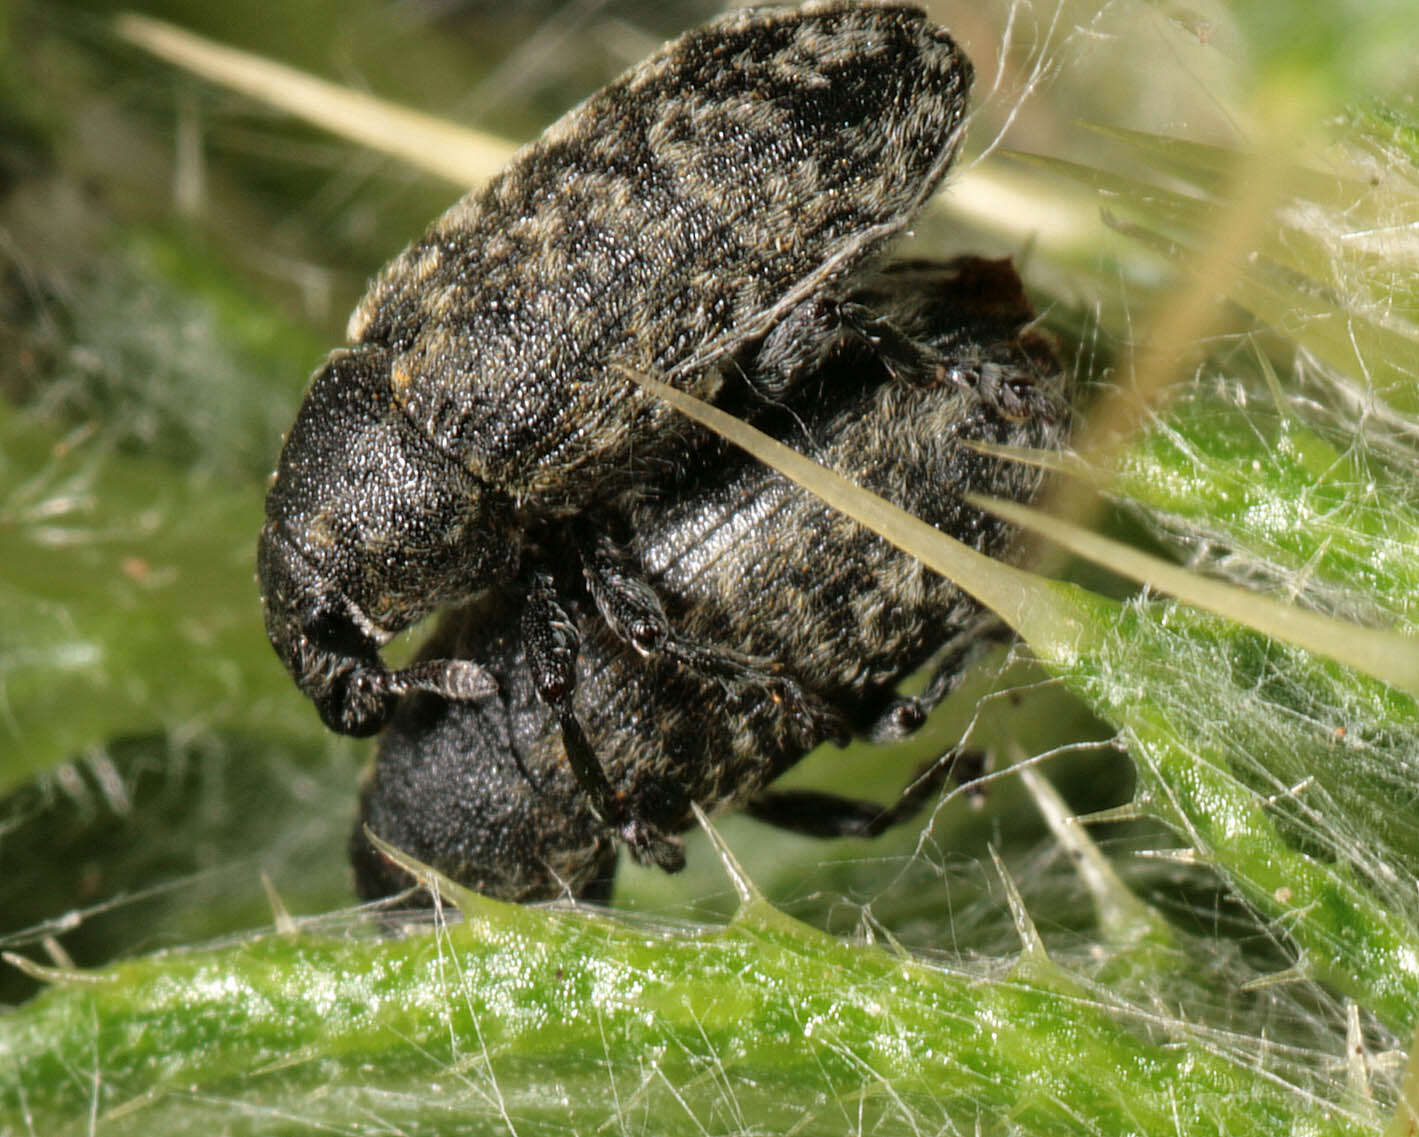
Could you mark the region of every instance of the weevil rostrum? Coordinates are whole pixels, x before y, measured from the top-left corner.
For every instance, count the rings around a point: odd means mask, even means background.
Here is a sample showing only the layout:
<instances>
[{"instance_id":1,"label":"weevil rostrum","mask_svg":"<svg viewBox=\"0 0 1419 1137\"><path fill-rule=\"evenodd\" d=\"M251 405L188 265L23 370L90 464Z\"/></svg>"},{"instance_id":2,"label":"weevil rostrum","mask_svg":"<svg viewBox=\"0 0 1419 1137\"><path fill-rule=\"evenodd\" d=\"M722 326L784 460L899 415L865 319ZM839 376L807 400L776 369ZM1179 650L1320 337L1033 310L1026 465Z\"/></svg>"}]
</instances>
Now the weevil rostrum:
<instances>
[{"instance_id":1,"label":"weevil rostrum","mask_svg":"<svg viewBox=\"0 0 1419 1137\"><path fill-rule=\"evenodd\" d=\"M587 747L602 758L607 792L663 840L662 867L677 868L678 834L693 822L691 802L711 812L742 807L769 823L817 835L873 834L911 815L935 786L925 778L893 807L765 787L817 744L853 734L885 739L907 734L954 684L985 627L981 610L954 586L776 473L717 443L677 480L638 500L622 534L601 533L602 555L639 566L674 629L663 650L646 660L600 616L594 576L578 587L576 566L544 575L528 603L551 603L579 645L571 706ZM971 440L1053 449L1064 443L1070 420L1066 385L1009 262L964 258L951 264L900 263L860 281L848 302L882 314L919 349L912 367L864 342L848 345L802 381L769 428L797 448L985 552L1006 555L1013 544L1009 527L963 503L970 490L1026 501L1038 490L1039 471L972 450ZM423 652L427 657L475 657L499 679L499 697L467 703L419 693L401 703L366 784L351 848L358 891L370 899L407 888L410 878L375 852L363 827L468 887L505 898L606 897L622 834L574 773L573 743L536 689L527 657L532 648L514 607L492 594L469 610L450 612ZM756 671L782 667L826 713L807 723L752 680ZM920 697L899 698L896 684L936 655L935 676ZM716 644L715 660L740 660L742 673L697 664L704 644Z\"/></svg>"},{"instance_id":2,"label":"weevil rostrum","mask_svg":"<svg viewBox=\"0 0 1419 1137\"><path fill-rule=\"evenodd\" d=\"M334 351L317 371L284 445L268 498L257 558L268 636L286 667L332 729L362 736L380 729L402 695L420 690L458 701L493 694L496 681L477 659L432 657L395 671L379 655L390 637L432 612L496 587L521 606L542 570L594 559L598 537L629 516L654 484L692 460L701 436L625 375L640 371L723 405L758 406L786 396L844 340L899 341L877 313L840 302L853 281L937 188L960 144L972 68L949 35L913 6L835 2L739 11L685 34L570 112L520 153L492 183L455 204L379 275L350 321L351 346ZM574 733L556 605L528 605L522 633L542 649L528 653L539 695ZM601 579L598 609L644 654L660 651L667 628L642 616L653 598L633 567ZM762 678L814 730L813 703L776 672ZM672 855L627 815L623 836L645 856ZM689 665L720 669L713 647ZM598 789L598 771L579 764L584 787Z\"/></svg>"}]
</instances>

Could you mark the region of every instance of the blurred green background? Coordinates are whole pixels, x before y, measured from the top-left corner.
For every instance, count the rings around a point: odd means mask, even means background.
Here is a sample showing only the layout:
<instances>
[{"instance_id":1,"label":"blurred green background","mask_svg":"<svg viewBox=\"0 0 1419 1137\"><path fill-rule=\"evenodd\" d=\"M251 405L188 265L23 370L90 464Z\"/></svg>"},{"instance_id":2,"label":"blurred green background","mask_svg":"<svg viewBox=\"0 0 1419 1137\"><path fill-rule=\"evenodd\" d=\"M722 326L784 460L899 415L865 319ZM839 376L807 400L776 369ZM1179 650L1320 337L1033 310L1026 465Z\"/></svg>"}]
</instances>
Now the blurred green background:
<instances>
[{"instance_id":1,"label":"blurred green background","mask_svg":"<svg viewBox=\"0 0 1419 1137\"><path fill-rule=\"evenodd\" d=\"M0 11L0 833L0 947L36 961L89 967L273 927L269 884L293 916L316 916L351 904L344 849L369 744L331 738L285 676L262 633L252 560L266 479L310 373L333 344L367 279L461 190L174 70L114 36L112 16L132 9L406 105L521 141L669 36L714 14L711 4L464 2L109 5L15 0ZM1151 549L1339 615L1413 624L1416 321L1414 4L991 3L932 4L977 62L977 116L955 186L911 236L913 252L1013 255L1089 406L1104 408L1131 379L1130 348L1184 287L1178 266L1227 224L1231 151L1270 147L1275 123L1288 123L1314 183L1284 176L1256 243L1267 263L1200 329L1182 393L1127 454L1099 516L1109 530ZM1303 805L1286 818L1286 851L1350 869L1401 922L1412 919L1415 855L1412 699L1314 695L1307 667L1249 638L1217 633L1215 655L1187 654L1214 631L1151 610L1179 643L1118 634L1150 667L1063 686L1027 660L995 656L911 746L820 751L790 780L885 798L969 726L998 771L983 797L954 794L922 822L875 842L811 842L726 818L722 836L773 904L853 945L894 942L924 957L996 975L1021 943L1002 880L1013 879L1053 958L1095 978L1120 962L1082 878L1011 764L1035 756L1075 812L1142 806L1088 830L1125 886L1158 913L1192 963L1143 976L1125 997L1256 1045L1273 1034L1294 1050L1257 1075L1339 1107L1330 1117L1382 1116L1397 1091L1409 988L1311 983L1288 917L1258 907L1246 870L1187 855L1190 816L1128 715L1155 709L1204 769L1213 726L1261 721L1243 697L1262 696L1285 724L1238 778L1258 800L1306 777L1316 738L1350 738L1363 769L1338 758L1332 781L1369 811L1335 822ZM624 872L614 904L659 928L723 923L738 900L703 835L692 835L687 873ZM0 1043L30 1060L51 1044L37 1010ZM1050 564L1111 598L1134 592L1105 570ZM23 1003L40 984L13 966L0 973L0 1003ZM1362 1089L1340 1059L1350 1027L1373 1062ZM1295 966L1306 982L1262 994L1257 981ZM353 917L334 931L365 943L380 929ZM986 1109L997 1130L1055 1131ZM1298 758L1298 772L1266 763L1269 746ZM469 1106L469 1132L500 1123ZM1145 758L1141 781L1115 730ZM755 1131L750 1115L714 1131ZM650 1131L676 1128L652 1110Z\"/></svg>"}]
</instances>

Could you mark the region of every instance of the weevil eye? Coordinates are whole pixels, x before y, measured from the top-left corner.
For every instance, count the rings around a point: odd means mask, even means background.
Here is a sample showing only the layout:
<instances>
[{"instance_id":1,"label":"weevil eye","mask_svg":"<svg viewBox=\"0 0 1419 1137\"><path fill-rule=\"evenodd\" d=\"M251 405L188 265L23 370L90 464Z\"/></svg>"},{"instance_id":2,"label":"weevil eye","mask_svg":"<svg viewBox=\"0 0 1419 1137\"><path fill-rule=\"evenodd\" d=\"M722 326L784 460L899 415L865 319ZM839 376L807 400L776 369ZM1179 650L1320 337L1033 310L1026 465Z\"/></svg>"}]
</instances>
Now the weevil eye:
<instances>
[{"instance_id":1,"label":"weevil eye","mask_svg":"<svg viewBox=\"0 0 1419 1137\"><path fill-rule=\"evenodd\" d=\"M327 604L319 607L302 621L302 632L316 650L343 657L366 657L377 647L348 614L338 608Z\"/></svg>"}]
</instances>

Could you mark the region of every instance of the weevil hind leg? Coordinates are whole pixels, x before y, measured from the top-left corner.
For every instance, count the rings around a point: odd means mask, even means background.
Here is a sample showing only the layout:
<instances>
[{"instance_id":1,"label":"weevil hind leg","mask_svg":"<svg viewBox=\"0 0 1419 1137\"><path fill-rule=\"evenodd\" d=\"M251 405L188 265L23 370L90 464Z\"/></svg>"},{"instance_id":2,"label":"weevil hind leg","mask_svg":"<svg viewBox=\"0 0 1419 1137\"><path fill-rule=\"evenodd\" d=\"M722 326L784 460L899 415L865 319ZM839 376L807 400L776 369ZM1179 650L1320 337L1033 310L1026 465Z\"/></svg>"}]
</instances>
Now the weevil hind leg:
<instances>
[{"instance_id":1,"label":"weevil hind leg","mask_svg":"<svg viewBox=\"0 0 1419 1137\"><path fill-rule=\"evenodd\" d=\"M746 806L746 813L772 826L805 835L823 838L851 836L872 838L915 817L954 773L962 786L980 776L984 760L975 752L955 748L926 765L890 806L813 790L768 791L753 798ZM920 695L892 699L863 732L874 741L895 741L919 729L931 711L958 687L970 664L990 645L1011 642L1014 633L994 614L985 612L955 635L943 648L927 686Z\"/></svg>"},{"instance_id":2,"label":"weevil hind leg","mask_svg":"<svg viewBox=\"0 0 1419 1137\"><path fill-rule=\"evenodd\" d=\"M892 320L857 302L840 300L828 295L815 295L797 304L761 341L748 369L750 381L757 390L776 402L808 376L818 374L838 355L855 351L876 362L890 379L935 380L943 373L943 359L936 350L901 331Z\"/></svg>"},{"instance_id":3,"label":"weevil hind leg","mask_svg":"<svg viewBox=\"0 0 1419 1137\"><path fill-rule=\"evenodd\" d=\"M618 861L613 845L609 856L599 861L594 875L577 889L574 899L583 902L605 906L610 904L613 894Z\"/></svg>"},{"instance_id":4,"label":"weevil hind leg","mask_svg":"<svg viewBox=\"0 0 1419 1137\"><path fill-rule=\"evenodd\" d=\"M930 713L959 686L969 668L990 645L1012 643L1015 634L994 614L985 612L950 640L940 654L927 685L919 695L897 697L888 702L862 733L875 742L889 742L906 738L921 727Z\"/></svg>"},{"instance_id":5,"label":"weevil hind leg","mask_svg":"<svg viewBox=\"0 0 1419 1137\"><path fill-rule=\"evenodd\" d=\"M821 838L853 837L872 838L915 817L947 781L956 768L960 752L953 750L925 766L890 805L813 790L769 791L751 799L744 809L747 814L777 828L803 835Z\"/></svg>"}]
</instances>

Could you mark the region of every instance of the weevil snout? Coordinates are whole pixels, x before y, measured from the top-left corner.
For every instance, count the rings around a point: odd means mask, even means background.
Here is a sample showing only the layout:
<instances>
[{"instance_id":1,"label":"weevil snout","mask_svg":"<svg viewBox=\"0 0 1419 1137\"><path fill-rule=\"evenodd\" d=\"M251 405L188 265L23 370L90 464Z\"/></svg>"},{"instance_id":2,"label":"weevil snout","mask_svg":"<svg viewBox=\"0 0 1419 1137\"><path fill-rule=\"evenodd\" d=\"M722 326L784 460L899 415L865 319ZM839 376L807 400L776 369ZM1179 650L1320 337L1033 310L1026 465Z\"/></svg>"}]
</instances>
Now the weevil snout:
<instances>
[{"instance_id":1,"label":"weevil snout","mask_svg":"<svg viewBox=\"0 0 1419 1137\"><path fill-rule=\"evenodd\" d=\"M369 631L360 627L344 597L335 592L277 526L268 522L263 528L257 555L267 633L271 644L302 691L315 703L324 722L333 730L359 736L374 734L392 714L396 700L380 677L388 675L379 656L379 643Z\"/></svg>"}]
</instances>

